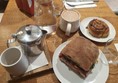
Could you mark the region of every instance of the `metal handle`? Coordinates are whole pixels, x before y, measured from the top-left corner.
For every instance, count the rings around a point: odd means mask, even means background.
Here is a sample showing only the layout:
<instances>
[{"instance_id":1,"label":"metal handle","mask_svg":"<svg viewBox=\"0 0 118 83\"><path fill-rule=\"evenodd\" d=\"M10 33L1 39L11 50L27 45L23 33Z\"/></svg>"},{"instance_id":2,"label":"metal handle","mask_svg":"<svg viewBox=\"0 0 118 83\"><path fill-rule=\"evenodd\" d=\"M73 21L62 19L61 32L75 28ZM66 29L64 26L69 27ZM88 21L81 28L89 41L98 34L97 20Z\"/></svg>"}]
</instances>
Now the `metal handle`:
<instances>
[{"instance_id":1,"label":"metal handle","mask_svg":"<svg viewBox=\"0 0 118 83\"><path fill-rule=\"evenodd\" d=\"M18 33L14 34L12 34L13 39L12 37L12 39L8 39L7 42L7 46L8 48L12 46L13 45L10 45L14 43L15 47L17 44L14 42L16 42L17 36L23 34L23 31L19 31Z\"/></svg>"},{"instance_id":2,"label":"metal handle","mask_svg":"<svg viewBox=\"0 0 118 83\"><path fill-rule=\"evenodd\" d=\"M12 39L8 39L7 42L7 47L9 48L11 44L12 43L16 42L16 39L14 38Z\"/></svg>"}]
</instances>

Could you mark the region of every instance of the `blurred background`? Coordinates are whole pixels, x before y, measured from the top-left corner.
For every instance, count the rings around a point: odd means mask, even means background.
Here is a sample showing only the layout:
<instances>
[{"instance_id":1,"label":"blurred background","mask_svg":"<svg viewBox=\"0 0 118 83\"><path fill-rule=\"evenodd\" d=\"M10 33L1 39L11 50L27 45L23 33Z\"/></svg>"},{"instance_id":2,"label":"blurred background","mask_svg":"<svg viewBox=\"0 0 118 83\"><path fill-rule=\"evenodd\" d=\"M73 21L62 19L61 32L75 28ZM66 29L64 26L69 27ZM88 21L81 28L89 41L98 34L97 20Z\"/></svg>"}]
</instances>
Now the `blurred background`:
<instances>
[{"instance_id":1,"label":"blurred background","mask_svg":"<svg viewBox=\"0 0 118 83\"><path fill-rule=\"evenodd\" d=\"M8 0L0 0L0 13L3 13L4 12L8 2Z\"/></svg>"}]
</instances>

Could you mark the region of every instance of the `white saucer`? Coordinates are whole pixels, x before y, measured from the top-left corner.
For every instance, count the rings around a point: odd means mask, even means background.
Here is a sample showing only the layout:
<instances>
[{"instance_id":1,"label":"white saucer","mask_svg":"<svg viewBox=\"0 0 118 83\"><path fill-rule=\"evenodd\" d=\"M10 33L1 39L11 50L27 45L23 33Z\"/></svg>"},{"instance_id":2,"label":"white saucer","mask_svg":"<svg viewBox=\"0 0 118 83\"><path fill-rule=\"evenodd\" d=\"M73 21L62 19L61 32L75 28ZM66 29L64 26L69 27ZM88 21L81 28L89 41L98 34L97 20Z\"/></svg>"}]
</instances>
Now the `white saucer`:
<instances>
[{"instance_id":1,"label":"white saucer","mask_svg":"<svg viewBox=\"0 0 118 83\"><path fill-rule=\"evenodd\" d=\"M116 32L114 26L108 21L102 18L96 17L89 17L84 19L83 19L80 24L80 31L81 31L83 35L92 40L98 42L104 43L108 41L110 39L114 40L113 39L115 38ZM87 28L86 28L91 20L93 20L94 19L98 19L105 22L109 27L109 33L108 37L104 38L97 38L92 36L89 32Z\"/></svg>"}]
</instances>

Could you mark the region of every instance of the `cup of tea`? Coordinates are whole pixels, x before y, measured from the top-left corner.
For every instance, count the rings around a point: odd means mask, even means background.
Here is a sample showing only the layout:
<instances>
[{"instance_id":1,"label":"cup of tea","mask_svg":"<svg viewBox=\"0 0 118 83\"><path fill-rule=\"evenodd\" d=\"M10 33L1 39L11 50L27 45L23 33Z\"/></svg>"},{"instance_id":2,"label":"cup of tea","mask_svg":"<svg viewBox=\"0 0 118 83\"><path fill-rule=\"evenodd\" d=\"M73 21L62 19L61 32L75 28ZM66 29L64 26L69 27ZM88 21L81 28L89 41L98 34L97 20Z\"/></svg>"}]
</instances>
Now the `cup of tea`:
<instances>
[{"instance_id":1,"label":"cup of tea","mask_svg":"<svg viewBox=\"0 0 118 83\"><path fill-rule=\"evenodd\" d=\"M78 30L80 23L80 18L81 16L79 12L74 10L64 10L61 14L59 26L61 30L65 32L65 35L69 36L70 34L71 33L76 32Z\"/></svg>"},{"instance_id":2,"label":"cup of tea","mask_svg":"<svg viewBox=\"0 0 118 83\"><path fill-rule=\"evenodd\" d=\"M13 46L15 47L10 47L6 49L1 53L0 58L0 63L10 74L10 75L14 76L18 76L23 75L26 71L29 65L29 63L26 55L24 55L24 53L21 48L20 46Z\"/></svg>"}]
</instances>

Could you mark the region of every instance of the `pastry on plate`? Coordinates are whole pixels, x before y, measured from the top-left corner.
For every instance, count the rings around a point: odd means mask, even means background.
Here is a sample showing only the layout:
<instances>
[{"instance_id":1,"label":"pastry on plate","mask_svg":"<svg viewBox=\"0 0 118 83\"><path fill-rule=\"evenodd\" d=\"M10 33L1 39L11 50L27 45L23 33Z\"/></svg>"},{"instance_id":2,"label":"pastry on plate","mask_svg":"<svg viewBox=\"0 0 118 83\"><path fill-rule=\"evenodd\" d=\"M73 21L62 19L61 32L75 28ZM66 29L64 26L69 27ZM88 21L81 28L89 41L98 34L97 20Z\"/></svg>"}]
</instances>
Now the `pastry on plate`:
<instances>
[{"instance_id":1,"label":"pastry on plate","mask_svg":"<svg viewBox=\"0 0 118 83\"><path fill-rule=\"evenodd\" d=\"M68 69L70 69L76 73L81 77L86 78L89 73L90 73L94 66L97 60L99 53L98 47L93 43L87 39L86 39L83 37L76 37L76 38L70 41L69 44L66 45L62 50L59 56L60 60L66 65L70 68Z\"/></svg>"},{"instance_id":2,"label":"pastry on plate","mask_svg":"<svg viewBox=\"0 0 118 83\"><path fill-rule=\"evenodd\" d=\"M109 34L109 29L108 25L104 22L98 19L94 19L90 21L87 27L88 30L91 35L98 38L104 38L108 36Z\"/></svg>"}]
</instances>

